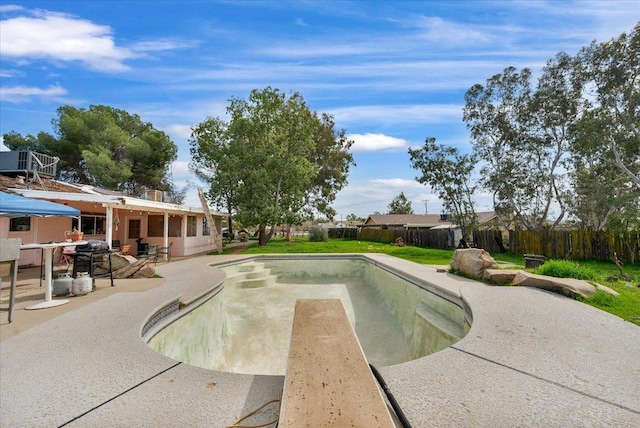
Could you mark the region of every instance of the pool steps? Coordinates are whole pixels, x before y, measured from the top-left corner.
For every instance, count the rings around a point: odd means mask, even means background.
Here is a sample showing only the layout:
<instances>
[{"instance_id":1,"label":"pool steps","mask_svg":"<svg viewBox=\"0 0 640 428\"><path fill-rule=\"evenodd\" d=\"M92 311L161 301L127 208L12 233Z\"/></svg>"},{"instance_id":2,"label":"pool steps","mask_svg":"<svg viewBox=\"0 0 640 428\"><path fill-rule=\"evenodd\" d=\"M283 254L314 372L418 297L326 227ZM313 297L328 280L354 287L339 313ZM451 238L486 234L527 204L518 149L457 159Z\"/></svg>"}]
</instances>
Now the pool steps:
<instances>
[{"instance_id":1,"label":"pool steps","mask_svg":"<svg viewBox=\"0 0 640 428\"><path fill-rule=\"evenodd\" d=\"M265 268L263 263L249 263L235 266L233 270L228 270L225 284L229 286L233 284L238 288L255 288L266 287L275 284L277 277L270 274L270 269Z\"/></svg>"}]
</instances>

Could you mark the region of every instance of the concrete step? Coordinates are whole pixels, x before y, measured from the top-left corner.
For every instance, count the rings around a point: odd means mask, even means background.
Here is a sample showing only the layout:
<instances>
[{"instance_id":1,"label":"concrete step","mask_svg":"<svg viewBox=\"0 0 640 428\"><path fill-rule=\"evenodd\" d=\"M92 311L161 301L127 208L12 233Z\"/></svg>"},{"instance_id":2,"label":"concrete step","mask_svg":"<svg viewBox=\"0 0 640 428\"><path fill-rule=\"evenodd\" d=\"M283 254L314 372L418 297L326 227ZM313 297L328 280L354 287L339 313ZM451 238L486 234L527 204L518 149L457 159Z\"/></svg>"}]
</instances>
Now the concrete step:
<instances>
[{"instance_id":1,"label":"concrete step","mask_svg":"<svg viewBox=\"0 0 640 428\"><path fill-rule=\"evenodd\" d=\"M236 271L239 272L251 272L258 271L264 269L264 263L254 262L250 262L252 263L243 263L235 266Z\"/></svg>"},{"instance_id":2,"label":"concrete step","mask_svg":"<svg viewBox=\"0 0 640 428\"><path fill-rule=\"evenodd\" d=\"M238 288L254 288L267 287L271 285L275 284L277 277L274 275L268 275L262 276L256 278L240 280L236 282Z\"/></svg>"},{"instance_id":3,"label":"concrete step","mask_svg":"<svg viewBox=\"0 0 640 428\"><path fill-rule=\"evenodd\" d=\"M463 320L455 320L442 313L437 311L432 307L424 302L422 302L416 310L416 317L420 318L439 330L441 330L444 334L456 339L459 340L466 335L464 325L460 322Z\"/></svg>"}]
</instances>

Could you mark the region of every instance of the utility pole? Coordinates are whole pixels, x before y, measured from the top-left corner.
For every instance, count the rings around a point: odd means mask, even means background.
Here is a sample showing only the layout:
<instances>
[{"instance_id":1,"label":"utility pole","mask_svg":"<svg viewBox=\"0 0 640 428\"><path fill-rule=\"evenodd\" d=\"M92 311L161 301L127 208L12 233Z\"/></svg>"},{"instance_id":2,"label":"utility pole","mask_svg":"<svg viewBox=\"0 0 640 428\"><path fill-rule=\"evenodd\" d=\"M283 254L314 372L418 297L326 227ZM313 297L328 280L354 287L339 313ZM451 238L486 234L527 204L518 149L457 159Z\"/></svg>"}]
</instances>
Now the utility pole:
<instances>
[{"instance_id":1,"label":"utility pole","mask_svg":"<svg viewBox=\"0 0 640 428\"><path fill-rule=\"evenodd\" d=\"M425 204L425 214L428 214L428 200L424 199L426 200L423 200L423 201Z\"/></svg>"}]
</instances>

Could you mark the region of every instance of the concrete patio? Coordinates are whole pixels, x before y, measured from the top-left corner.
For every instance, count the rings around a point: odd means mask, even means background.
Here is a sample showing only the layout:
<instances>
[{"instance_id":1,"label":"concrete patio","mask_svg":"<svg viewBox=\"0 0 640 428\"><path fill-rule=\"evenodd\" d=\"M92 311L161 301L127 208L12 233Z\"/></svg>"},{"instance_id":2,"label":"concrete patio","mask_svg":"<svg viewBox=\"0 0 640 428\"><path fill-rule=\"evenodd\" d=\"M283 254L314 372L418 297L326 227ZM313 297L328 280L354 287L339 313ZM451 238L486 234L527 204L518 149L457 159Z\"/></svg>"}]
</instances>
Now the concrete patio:
<instances>
[{"instance_id":1,"label":"concrete patio","mask_svg":"<svg viewBox=\"0 0 640 428\"><path fill-rule=\"evenodd\" d=\"M217 372L190 366L155 353L141 338L141 332L151 316L172 302L191 302L221 284L225 274L206 265L227 260L256 258L248 256L199 256L156 266L161 279L118 280L113 288L98 280L98 291L82 297L72 297L67 305L35 311L21 309L45 296L34 279L22 272L14 323L8 324L5 310L0 315L0 427L57 426L98 427L106 426L225 427L269 401L282 397L283 376L255 376ZM640 327L573 300L543 291L516 287L494 287L437 271L435 267L420 265L381 254L369 254L364 257L415 278L441 293L461 296L474 320L467 337L445 350L417 360L384 368L378 368L413 427L599 426L640 427ZM261 410L242 424L257 425L273 419L278 413L277 404ZM2 308L7 305L3 288Z\"/></svg>"}]
</instances>

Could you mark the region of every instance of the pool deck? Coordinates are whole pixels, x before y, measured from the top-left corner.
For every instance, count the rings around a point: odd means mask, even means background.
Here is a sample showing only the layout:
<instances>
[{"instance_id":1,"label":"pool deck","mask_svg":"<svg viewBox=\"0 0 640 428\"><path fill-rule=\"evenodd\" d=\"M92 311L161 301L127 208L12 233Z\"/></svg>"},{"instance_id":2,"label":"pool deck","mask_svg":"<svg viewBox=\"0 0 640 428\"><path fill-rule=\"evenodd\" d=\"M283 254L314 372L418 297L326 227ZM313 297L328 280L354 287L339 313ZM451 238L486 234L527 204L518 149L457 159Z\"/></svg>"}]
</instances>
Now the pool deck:
<instances>
[{"instance_id":1,"label":"pool deck","mask_svg":"<svg viewBox=\"0 0 640 428\"><path fill-rule=\"evenodd\" d=\"M447 349L418 360L378 369L413 427L601 426L640 427L640 327L561 295L523 287L494 287L438 271L434 268L379 254L366 254L367 258L429 283L443 293L462 297L474 319L467 337ZM169 302L193 300L224 280L222 271L207 268L208 263L255 258L251 256L200 256L158 265L157 272L165 279L134 286L120 280L115 288L75 298L68 305L36 311L16 310L13 324L6 324L6 312L2 313L3 340L0 344L0 427L68 426L75 427L223 427L282 395L283 376L259 376L222 373L190 366L153 352L140 337L148 318ZM278 413L277 404L266 407L242 423L253 426L273 419ZM52 311L52 319L41 311Z\"/></svg>"}]
</instances>

